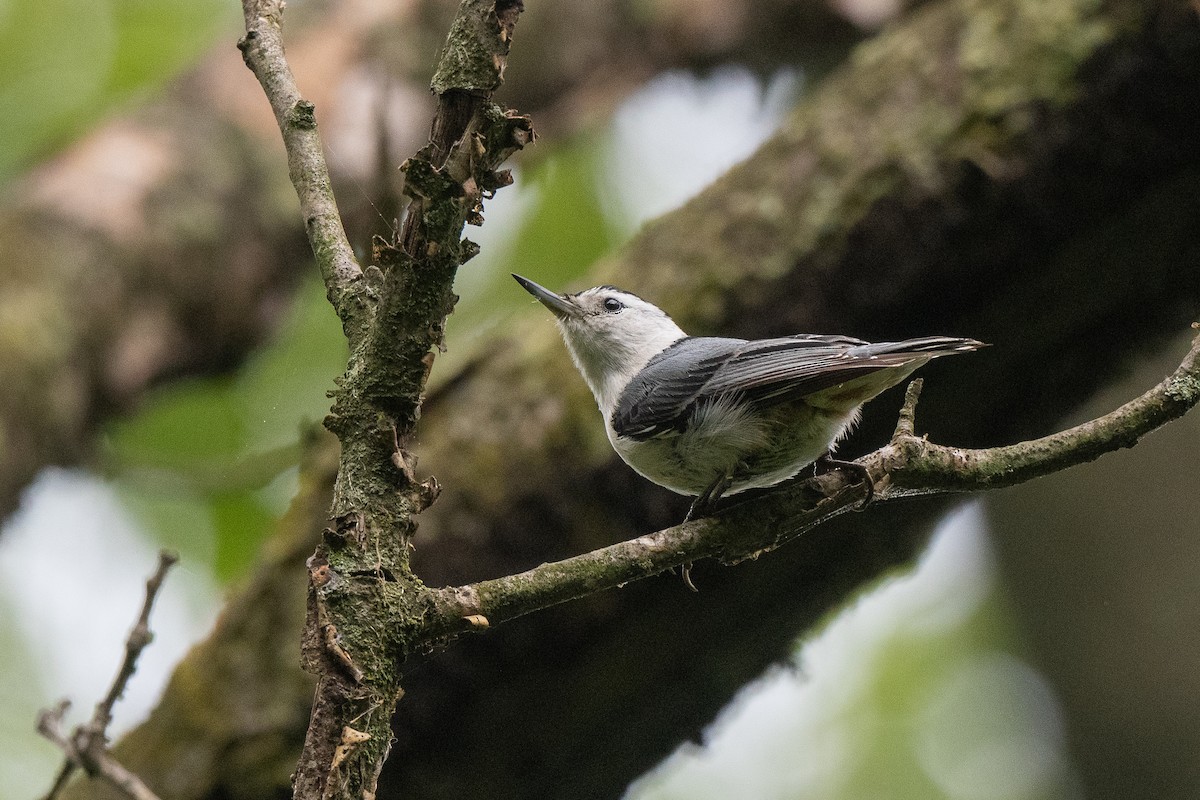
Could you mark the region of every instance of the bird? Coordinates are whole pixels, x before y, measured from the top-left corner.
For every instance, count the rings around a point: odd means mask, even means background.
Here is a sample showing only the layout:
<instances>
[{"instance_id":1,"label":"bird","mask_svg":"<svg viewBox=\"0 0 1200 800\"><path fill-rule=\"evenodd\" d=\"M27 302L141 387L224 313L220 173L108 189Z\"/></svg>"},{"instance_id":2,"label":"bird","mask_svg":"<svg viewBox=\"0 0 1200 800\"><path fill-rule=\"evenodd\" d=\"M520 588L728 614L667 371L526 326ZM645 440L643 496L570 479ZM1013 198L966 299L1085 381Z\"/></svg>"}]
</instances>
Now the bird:
<instances>
[{"instance_id":1,"label":"bird","mask_svg":"<svg viewBox=\"0 0 1200 800\"><path fill-rule=\"evenodd\" d=\"M688 335L661 309L633 293L606 284L570 294L559 294L515 273L514 279L553 314L573 361L589 387L602 414L608 439L621 459L643 477L678 494L695 498L685 521L710 512L719 498L783 483L817 462L856 471L865 481L867 503L874 494L870 478L863 466L832 458L837 445L857 423L863 404L900 382L933 358L977 350L988 345L975 339L931 336L878 344L843 335L800 334L756 340Z\"/></svg>"}]
</instances>

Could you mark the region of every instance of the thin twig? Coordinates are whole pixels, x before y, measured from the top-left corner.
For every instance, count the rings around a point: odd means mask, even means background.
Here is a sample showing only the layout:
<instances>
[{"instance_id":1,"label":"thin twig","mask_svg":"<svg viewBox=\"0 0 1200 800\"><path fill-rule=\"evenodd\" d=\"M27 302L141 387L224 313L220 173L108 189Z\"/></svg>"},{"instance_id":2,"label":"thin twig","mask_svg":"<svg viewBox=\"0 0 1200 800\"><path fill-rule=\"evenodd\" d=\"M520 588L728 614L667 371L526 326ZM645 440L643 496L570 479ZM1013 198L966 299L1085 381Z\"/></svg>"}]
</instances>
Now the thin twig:
<instances>
[{"instance_id":1,"label":"thin twig","mask_svg":"<svg viewBox=\"0 0 1200 800\"><path fill-rule=\"evenodd\" d=\"M107 694L97 705L91 719L78 727L68 737L62 730L63 719L70 706L69 700L62 700L53 708L39 712L37 731L64 752L66 759L45 799L54 800L77 768L82 769L90 776L103 778L133 800L158 800L157 796L134 774L122 766L112 755L108 748L108 728L111 723L114 704L123 694L134 672L141 653L153 638L149 625L149 617L168 570L178 561L177 555L160 550L157 570L147 581L144 603L125 643L125 655Z\"/></svg>"},{"instance_id":2,"label":"thin twig","mask_svg":"<svg viewBox=\"0 0 1200 800\"><path fill-rule=\"evenodd\" d=\"M61 734L61 721L70 707L70 701L64 698L52 709L44 709L38 714L37 729L38 733L64 751L69 756L64 761L49 792L45 795L44 800L53 800L66 785L78 766L77 762L69 757L72 750L71 742Z\"/></svg>"},{"instance_id":3,"label":"thin twig","mask_svg":"<svg viewBox=\"0 0 1200 800\"><path fill-rule=\"evenodd\" d=\"M142 651L154 639L149 627L149 616L167 572L179 560L176 554L164 550L159 552L159 561L155 572L147 581L144 601L138 617L126 640L124 658L105 698L97 705L92 719L89 724L97 736L105 736L112 719L112 708L124 692L128 682L136 670L136 663Z\"/></svg>"},{"instance_id":4,"label":"thin twig","mask_svg":"<svg viewBox=\"0 0 1200 800\"><path fill-rule=\"evenodd\" d=\"M923 386L923 378L916 378L907 385L904 400L893 436L893 442L902 436L915 436L915 416L916 408Z\"/></svg>"},{"instance_id":5,"label":"thin twig","mask_svg":"<svg viewBox=\"0 0 1200 800\"><path fill-rule=\"evenodd\" d=\"M314 105L303 99L284 55L281 26L284 3L280 0L242 0L247 34L237 43L245 62L258 79L272 107L286 148L291 181L296 190L309 241L326 286L327 296L342 320L344 329L352 344L365 328L369 316L362 271L346 235L337 207L317 125Z\"/></svg>"},{"instance_id":6,"label":"thin twig","mask_svg":"<svg viewBox=\"0 0 1200 800\"><path fill-rule=\"evenodd\" d=\"M984 449L966 449L935 444L912 433L902 434L866 459L873 474L887 477L889 483L882 495L891 499L916 495L957 493L1007 487L1093 460L1106 453L1133 446L1145 435L1189 411L1200 399L1200 336L1197 336L1179 367L1156 386L1137 398L1101 417L1041 438L1006 446Z\"/></svg>"},{"instance_id":7,"label":"thin twig","mask_svg":"<svg viewBox=\"0 0 1200 800\"><path fill-rule=\"evenodd\" d=\"M111 755L103 739L88 738L84 726L80 726L70 738L62 732L62 719L70 703L64 699L53 709L43 710L39 715L37 731L63 751L67 758L52 788L43 800L54 800L77 768L85 770L90 776L103 778L132 800L159 800L156 794L136 775L125 768Z\"/></svg>"}]
</instances>

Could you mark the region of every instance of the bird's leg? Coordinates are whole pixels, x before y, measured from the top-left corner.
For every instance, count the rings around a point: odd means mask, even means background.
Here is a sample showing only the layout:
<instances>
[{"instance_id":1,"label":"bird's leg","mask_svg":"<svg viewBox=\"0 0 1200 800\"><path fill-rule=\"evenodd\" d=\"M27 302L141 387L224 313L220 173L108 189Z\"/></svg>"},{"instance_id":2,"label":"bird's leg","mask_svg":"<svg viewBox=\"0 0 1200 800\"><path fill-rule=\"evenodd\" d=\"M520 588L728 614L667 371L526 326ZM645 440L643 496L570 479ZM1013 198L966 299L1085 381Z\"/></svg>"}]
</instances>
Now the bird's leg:
<instances>
[{"instance_id":1,"label":"bird's leg","mask_svg":"<svg viewBox=\"0 0 1200 800\"><path fill-rule=\"evenodd\" d=\"M730 473L724 473L703 491L691 505L683 521L685 523L708 514L716 503L732 483L732 477ZM681 566L681 577L686 586L693 592L699 592L690 577L691 562L687 562Z\"/></svg>"},{"instance_id":2,"label":"bird's leg","mask_svg":"<svg viewBox=\"0 0 1200 800\"><path fill-rule=\"evenodd\" d=\"M873 480L868 469L857 462L838 459L829 452L815 461L814 467L820 467L826 469L841 469L856 474L861 480L865 489L865 496L855 509L860 511L866 508L874 500L874 485Z\"/></svg>"},{"instance_id":3,"label":"bird's leg","mask_svg":"<svg viewBox=\"0 0 1200 800\"><path fill-rule=\"evenodd\" d=\"M724 473L708 486L704 490L692 503L683 521L685 523L708 514L719 499L732 484L732 476L728 473Z\"/></svg>"}]
</instances>

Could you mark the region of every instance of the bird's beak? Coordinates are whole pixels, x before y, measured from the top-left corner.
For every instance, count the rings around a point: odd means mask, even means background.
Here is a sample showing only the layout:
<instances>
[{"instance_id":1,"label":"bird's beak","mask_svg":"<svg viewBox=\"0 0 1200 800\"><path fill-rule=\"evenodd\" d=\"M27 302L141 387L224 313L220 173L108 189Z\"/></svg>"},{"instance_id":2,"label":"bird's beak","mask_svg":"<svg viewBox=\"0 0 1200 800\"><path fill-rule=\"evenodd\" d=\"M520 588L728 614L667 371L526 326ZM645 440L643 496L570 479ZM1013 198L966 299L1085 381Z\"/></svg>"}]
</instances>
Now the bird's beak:
<instances>
[{"instance_id":1,"label":"bird's beak","mask_svg":"<svg viewBox=\"0 0 1200 800\"><path fill-rule=\"evenodd\" d=\"M513 278L527 291L550 310L558 317L575 316L579 311L578 307L567 299L543 287L536 283L514 273Z\"/></svg>"}]
</instances>

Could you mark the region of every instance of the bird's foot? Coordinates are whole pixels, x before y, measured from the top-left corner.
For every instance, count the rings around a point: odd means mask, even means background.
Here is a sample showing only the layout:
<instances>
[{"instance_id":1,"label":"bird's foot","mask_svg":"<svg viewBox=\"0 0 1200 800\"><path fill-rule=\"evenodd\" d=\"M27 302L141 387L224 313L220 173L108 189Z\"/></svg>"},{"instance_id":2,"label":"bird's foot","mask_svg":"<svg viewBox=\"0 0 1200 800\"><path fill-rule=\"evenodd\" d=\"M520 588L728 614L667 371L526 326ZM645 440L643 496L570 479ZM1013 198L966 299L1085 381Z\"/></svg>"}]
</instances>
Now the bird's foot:
<instances>
[{"instance_id":1,"label":"bird's foot","mask_svg":"<svg viewBox=\"0 0 1200 800\"><path fill-rule=\"evenodd\" d=\"M819 467L827 470L839 469L856 474L859 478L864 487L865 493L864 497L854 509L860 511L871 504L874 499L874 485L873 480L868 469L857 462L838 459L833 457L831 453L827 453L815 462L814 467Z\"/></svg>"},{"instance_id":2,"label":"bird's foot","mask_svg":"<svg viewBox=\"0 0 1200 800\"><path fill-rule=\"evenodd\" d=\"M687 562L682 565L680 574L683 582L687 588L693 592L698 593L698 590L691 579L690 574L692 566L692 562Z\"/></svg>"},{"instance_id":3,"label":"bird's foot","mask_svg":"<svg viewBox=\"0 0 1200 800\"><path fill-rule=\"evenodd\" d=\"M720 498L732 484L732 479L730 475L726 474L717 479L704 490L692 503L682 523L686 523L708 515L713 509ZM681 577L685 585L693 592L699 592L690 577L692 562L686 562L681 567Z\"/></svg>"}]
</instances>

